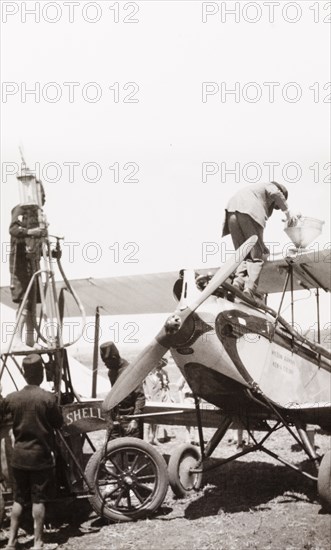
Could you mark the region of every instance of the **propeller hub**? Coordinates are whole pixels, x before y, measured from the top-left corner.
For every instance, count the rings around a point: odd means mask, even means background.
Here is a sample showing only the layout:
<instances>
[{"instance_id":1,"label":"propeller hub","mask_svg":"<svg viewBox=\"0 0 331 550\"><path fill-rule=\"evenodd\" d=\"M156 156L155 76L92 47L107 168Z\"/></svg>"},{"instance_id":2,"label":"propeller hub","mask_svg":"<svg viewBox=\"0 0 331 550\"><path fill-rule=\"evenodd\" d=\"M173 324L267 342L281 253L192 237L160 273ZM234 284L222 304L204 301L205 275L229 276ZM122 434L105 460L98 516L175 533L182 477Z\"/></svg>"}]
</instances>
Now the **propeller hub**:
<instances>
[{"instance_id":1,"label":"propeller hub","mask_svg":"<svg viewBox=\"0 0 331 550\"><path fill-rule=\"evenodd\" d=\"M165 325L165 330L167 334L171 334L171 335L175 334L180 330L182 323L181 319L178 315L174 314L175 315L172 315L166 320Z\"/></svg>"}]
</instances>

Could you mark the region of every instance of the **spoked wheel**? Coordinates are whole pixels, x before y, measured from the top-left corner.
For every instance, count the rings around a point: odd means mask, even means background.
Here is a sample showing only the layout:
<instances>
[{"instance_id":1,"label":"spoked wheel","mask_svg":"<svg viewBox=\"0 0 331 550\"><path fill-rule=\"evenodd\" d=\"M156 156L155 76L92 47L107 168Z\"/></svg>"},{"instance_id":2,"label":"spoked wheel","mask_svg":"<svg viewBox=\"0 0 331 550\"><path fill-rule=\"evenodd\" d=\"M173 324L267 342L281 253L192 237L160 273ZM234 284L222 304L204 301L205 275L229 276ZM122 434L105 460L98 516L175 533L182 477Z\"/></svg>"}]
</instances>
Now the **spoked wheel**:
<instances>
[{"instance_id":1,"label":"spoked wheel","mask_svg":"<svg viewBox=\"0 0 331 550\"><path fill-rule=\"evenodd\" d=\"M187 496L200 489L202 481L202 473L195 473L191 470L198 466L197 465L200 459L200 453L197 447L188 444L184 444L176 449L170 458L168 468L170 485L175 495L180 498Z\"/></svg>"},{"instance_id":2,"label":"spoked wheel","mask_svg":"<svg viewBox=\"0 0 331 550\"><path fill-rule=\"evenodd\" d=\"M114 521L129 521L145 517L157 510L164 500L169 484L167 468L164 458L150 445L138 438L122 437L108 443L106 451L102 449L93 454L86 467L85 474L90 486L94 491L93 496L89 497L90 504L98 514Z\"/></svg>"},{"instance_id":3,"label":"spoked wheel","mask_svg":"<svg viewBox=\"0 0 331 550\"><path fill-rule=\"evenodd\" d=\"M327 511L331 512L331 451L328 451L324 456L322 460L319 468L318 477L318 491L322 506Z\"/></svg>"}]
</instances>

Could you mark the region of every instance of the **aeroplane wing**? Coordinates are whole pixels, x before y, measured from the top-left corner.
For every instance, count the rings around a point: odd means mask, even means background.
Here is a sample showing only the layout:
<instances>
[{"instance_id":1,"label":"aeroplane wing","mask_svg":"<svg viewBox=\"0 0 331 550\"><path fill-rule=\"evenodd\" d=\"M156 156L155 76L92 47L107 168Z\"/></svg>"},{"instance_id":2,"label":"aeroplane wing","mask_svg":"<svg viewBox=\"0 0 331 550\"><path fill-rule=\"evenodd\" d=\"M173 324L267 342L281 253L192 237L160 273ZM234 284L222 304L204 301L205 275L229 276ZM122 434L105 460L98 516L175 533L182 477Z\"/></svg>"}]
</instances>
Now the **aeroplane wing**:
<instances>
[{"instance_id":1,"label":"aeroplane wing","mask_svg":"<svg viewBox=\"0 0 331 550\"><path fill-rule=\"evenodd\" d=\"M195 406L187 403L167 403L147 401L142 412L136 415L128 415L128 419L140 419L145 423L154 425L185 426L189 426L194 427L198 425ZM63 410L66 430L70 432L70 428L76 430L78 426L85 431L94 431L99 423L99 429L104 429L104 414L102 410L102 401L98 400L84 401L63 406ZM200 407L200 414L201 424L203 428L219 428L221 422L224 417L221 411L208 403L204 402ZM266 431L266 426L259 418L250 418L250 426L252 430ZM243 429L246 427L241 423L239 418L235 418L230 427L232 429ZM77 411L74 417L72 414L73 411ZM81 414L79 414L78 410L82 410ZM93 412L90 410L93 406ZM94 422L90 421L94 418Z\"/></svg>"},{"instance_id":2,"label":"aeroplane wing","mask_svg":"<svg viewBox=\"0 0 331 550\"><path fill-rule=\"evenodd\" d=\"M141 418L143 422L150 424L176 426L197 426L197 415L195 406L191 404L175 402L164 403L160 402L146 401L143 411L137 415L129 415L129 418ZM307 404L298 409L294 407L296 418L305 423L321 426L327 433L331 433L331 423L330 419L331 407L331 403ZM218 428L224 416L221 410L205 402L200 403L200 412L201 424L203 428ZM258 431L267 431L267 425L259 415L250 415L250 429ZM95 400L90 403L97 411L93 416L98 419L103 419L102 401ZM64 412L70 412L72 409L85 408L89 405L84 399L81 403L69 405L64 408ZM230 429L245 429L245 425L240 422L240 418L235 418L230 426ZM76 414L76 419L81 421L85 418ZM69 424L74 425L72 418L69 417ZM93 431L93 424L87 431ZM88 424L91 420L88 416Z\"/></svg>"},{"instance_id":3,"label":"aeroplane wing","mask_svg":"<svg viewBox=\"0 0 331 550\"><path fill-rule=\"evenodd\" d=\"M173 286L178 277L178 271L102 278L94 278L76 279L71 282L85 309L87 316L94 316L96 306L102 306L101 314L112 315L138 314L149 313L167 313L173 311L175 303L173 295ZM294 268L294 275L293 280L294 290L299 290L303 288L321 288L330 291L331 287L331 277L330 273L331 253L327 248L323 250L298 253L296 257L291 258ZM262 292L273 293L282 292L285 280L288 266L287 260L283 258L265 262L260 279L259 288ZM11 302L10 287L2 287L0 291L1 302L12 308L16 306ZM67 300L64 313L65 317L75 317L79 315L77 308L73 301ZM216 269L203 269L197 269L197 273L215 273ZM57 286L59 291L65 284L58 282Z\"/></svg>"},{"instance_id":4,"label":"aeroplane wing","mask_svg":"<svg viewBox=\"0 0 331 550\"><path fill-rule=\"evenodd\" d=\"M178 272L167 272L140 275L99 278L76 279L70 281L84 307L87 316L94 316L96 306L103 306L99 313L107 315L120 315L150 313L167 313L174 309L175 301L172 290L175 282L178 277ZM80 315L75 302L66 297L66 303L64 313L64 317L76 317ZM2 303L11 308L18 308L12 303L10 287L1 287L0 292L0 298ZM58 291L66 284L58 281L57 285Z\"/></svg>"},{"instance_id":5,"label":"aeroplane wing","mask_svg":"<svg viewBox=\"0 0 331 550\"><path fill-rule=\"evenodd\" d=\"M164 403L147 401L142 414L143 421L154 424L197 426L197 417L194 405L183 403ZM331 403L306 403L299 407L294 404L294 408L297 418L305 423L321 426L326 432L331 433ZM208 403L204 402L200 405L200 415L203 428L219 428L223 415L221 411ZM266 425L258 415L250 415L250 429L260 431L266 431ZM236 417L230 427L232 429L246 428Z\"/></svg>"},{"instance_id":6,"label":"aeroplane wing","mask_svg":"<svg viewBox=\"0 0 331 550\"><path fill-rule=\"evenodd\" d=\"M331 291L331 250L327 249L317 250L319 251L302 252L291 258L283 258L272 261L267 261L263 268L259 285L259 289L263 292L271 293L282 292L287 272L288 262L291 261L294 269L293 278L293 289L298 290L305 288L322 288L326 291Z\"/></svg>"},{"instance_id":7,"label":"aeroplane wing","mask_svg":"<svg viewBox=\"0 0 331 550\"><path fill-rule=\"evenodd\" d=\"M327 291L331 290L331 249L324 249L320 250L314 250L307 252L298 252L292 256L280 257L281 258L268 260L264 264L259 283L259 291L270 294L284 291L283 290L289 264L292 263L293 267L293 290L301 290L304 288L321 288ZM207 273L209 270L198 270L202 273ZM290 283L287 288L290 289Z\"/></svg>"},{"instance_id":8,"label":"aeroplane wing","mask_svg":"<svg viewBox=\"0 0 331 550\"><path fill-rule=\"evenodd\" d=\"M299 408L297 404L293 404L293 409L297 408L296 415L298 419L305 423L309 424L318 425L324 430L331 435L331 403L316 402L314 403L300 403Z\"/></svg>"}]
</instances>

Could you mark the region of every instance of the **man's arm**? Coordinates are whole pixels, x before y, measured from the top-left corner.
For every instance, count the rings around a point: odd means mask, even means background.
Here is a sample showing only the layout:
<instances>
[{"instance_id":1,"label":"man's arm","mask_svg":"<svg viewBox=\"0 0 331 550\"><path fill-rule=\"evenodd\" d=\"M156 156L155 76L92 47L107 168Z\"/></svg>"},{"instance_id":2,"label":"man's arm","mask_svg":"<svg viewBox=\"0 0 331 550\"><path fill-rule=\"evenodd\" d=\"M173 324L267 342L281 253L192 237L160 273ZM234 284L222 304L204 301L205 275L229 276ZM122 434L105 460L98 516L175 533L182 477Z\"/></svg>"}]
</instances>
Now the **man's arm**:
<instances>
[{"instance_id":1,"label":"man's arm","mask_svg":"<svg viewBox=\"0 0 331 550\"><path fill-rule=\"evenodd\" d=\"M271 183L267 187L267 193L269 196L272 202L277 206L284 212L288 211L288 205L284 195L283 194L277 186Z\"/></svg>"},{"instance_id":2,"label":"man's arm","mask_svg":"<svg viewBox=\"0 0 331 550\"><path fill-rule=\"evenodd\" d=\"M57 404L56 400L54 396L52 396L52 398L48 411L49 415L49 421L53 428L60 428L63 424L63 418L62 414L61 409Z\"/></svg>"},{"instance_id":3,"label":"man's arm","mask_svg":"<svg viewBox=\"0 0 331 550\"><path fill-rule=\"evenodd\" d=\"M20 219L24 216L21 208L22 207L18 206L13 209L12 214L11 223L9 227L9 232L12 237L23 239L29 236L38 238L46 235L46 230L42 228L38 227L34 227L29 229L25 227Z\"/></svg>"},{"instance_id":4,"label":"man's arm","mask_svg":"<svg viewBox=\"0 0 331 550\"><path fill-rule=\"evenodd\" d=\"M23 238L27 236L28 235L28 231L26 227L24 227L24 226L20 220L20 217L24 217L21 208L18 206L12 210L12 214L11 223L9 227L9 231L10 235L16 238Z\"/></svg>"},{"instance_id":5,"label":"man's arm","mask_svg":"<svg viewBox=\"0 0 331 550\"><path fill-rule=\"evenodd\" d=\"M146 401L145 395L143 389L141 385L136 389L135 393L136 397L135 402L134 414L141 414L145 405Z\"/></svg>"},{"instance_id":6,"label":"man's arm","mask_svg":"<svg viewBox=\"0 0 331 550\"><path fill-rule=\"evenodd\" d=\"M4 399L2 395L0 395L0 426L7 423L12 421L12 416L8 397L7 395Z\"/></svg>"},{"instance_id":7,"label":"man's arm","mask_svg":"<svg viewBox=\"0 0 331 550\"><path fill-rule=\"evenodd\" d=\"M140 385L131 395L135 401L134 406L134 410L132 414L142 414L143 410L146 400L142 385ZM138 429L140 422L136 419L132 419L127 426L126 431L126 435L130 435L134 433Z\"/></svg>"},{"instance_id":8,"label":"man's arm","mask_svg":"<svg viewBox=\"0 0 331 550\"><path fill-rule=\"evenodd\" d=\"M276 206L284 212L286 217L286 221L288 222L288 225L295 225L297 221L298 217L291 212L290 211L285 197L278 187L272 183L267 186L266 191L270 198L270 199L274 204Z\"/></svg>"}]
</instances>

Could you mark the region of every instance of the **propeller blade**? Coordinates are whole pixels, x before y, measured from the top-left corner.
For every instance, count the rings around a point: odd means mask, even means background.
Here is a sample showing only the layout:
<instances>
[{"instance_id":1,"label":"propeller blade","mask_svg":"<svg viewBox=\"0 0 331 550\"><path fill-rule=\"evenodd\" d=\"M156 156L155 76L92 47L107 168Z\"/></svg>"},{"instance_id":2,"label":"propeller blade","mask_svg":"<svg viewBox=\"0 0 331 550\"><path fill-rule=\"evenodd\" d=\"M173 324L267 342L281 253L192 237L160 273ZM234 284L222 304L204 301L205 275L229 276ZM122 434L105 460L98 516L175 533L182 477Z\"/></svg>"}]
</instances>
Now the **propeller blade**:
<instances>
[{"instance_id":1,"label":"propeller blade","mask_svg":"<svg viewBox=\"0 0 331 550\"><path fill-rule=\"evenodd\" d=\"M177 310L176 314L180 315L182 322L192 313L225 281L241 263L249 253L256 243L258 239L258 237L254 235L245 241L235 252L235 259L231 258L224 264L223 264L215 274L206 287L192 302L186 309L181 312Z\"/></svg>"},{"instance_id":2,"label":"propeller blade","mask_svg":"<svg viewBox=\"0 0 331 550\"><path fill-rule=\"evenodd\" d=\"M146 346L142 352L138 355L137 359L128 366L120 377L116 381L114 385L102 404L102 409L107 412L117 405L136 388L138 387L169 349L169 347L164 347L154 338L151 343Z\"/></svg>"},{"instance_id":3,"label":"propeller blade","mask_svg":"<svg viewBox=\"0 0 331 550\"><path fill-rule=\"evenodd\" d=\"M136 360L132 362L117 380L109 393L101 406L106 413L117 405L128 395L139 386L160 360L171 347L172 339L174 333L169 332L169 326L166 322L157 335L152 341L138 356ZM235 259L231 258L224 264L220 268L216 273L207 286L184 310L177 309L170 319L174 319L178 324L178 329L184 324L186 320L233 272L248 254L255 244L257 240L257 236L251 236L236 252Z\"/></svg>"}]
</instances>

